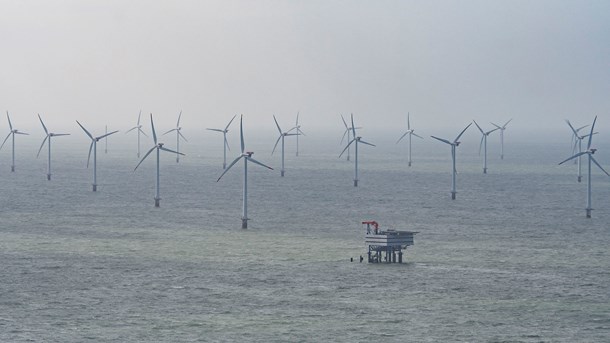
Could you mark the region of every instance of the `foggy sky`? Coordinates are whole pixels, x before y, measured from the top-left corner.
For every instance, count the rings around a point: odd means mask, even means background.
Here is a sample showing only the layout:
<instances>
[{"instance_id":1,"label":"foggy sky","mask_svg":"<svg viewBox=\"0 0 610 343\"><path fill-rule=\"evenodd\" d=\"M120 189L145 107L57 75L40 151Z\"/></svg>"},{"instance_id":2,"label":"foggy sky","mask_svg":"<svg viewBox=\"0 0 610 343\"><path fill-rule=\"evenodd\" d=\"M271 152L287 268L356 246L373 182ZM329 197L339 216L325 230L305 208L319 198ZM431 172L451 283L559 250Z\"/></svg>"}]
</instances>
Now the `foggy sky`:
<instances>
[{"instance_id":1,"label":"foggy sky","mask_svg":"<svg viewBox=\"0 0 610 343\"><path fill-rule=\"evenodd\" d=\"M288 127L299 110L302 124L310 130L341 128L339 114L354 113L359 126L376 130L392 130L405 125L406 112L410 112L414 123L429 133L435 130L459 131L473 119L486 124L515 118L512 125L519 130L564 130L566 118L584 126L599 114L599 129L610 131L610 1L298 1L111 1L107 0L21 1L0 0L0 128L7 126L4 111L8 110L16 127L39 127L36 112L57 126L74 128L74 119L95 126L109 125L122 131L134 125L139 110L154 114L160 126L171 127L182 109L184 126L198 128L223 126L235 114L243 114L250 128L273 127L272 114Z\"/></svg>"}]
</instances>

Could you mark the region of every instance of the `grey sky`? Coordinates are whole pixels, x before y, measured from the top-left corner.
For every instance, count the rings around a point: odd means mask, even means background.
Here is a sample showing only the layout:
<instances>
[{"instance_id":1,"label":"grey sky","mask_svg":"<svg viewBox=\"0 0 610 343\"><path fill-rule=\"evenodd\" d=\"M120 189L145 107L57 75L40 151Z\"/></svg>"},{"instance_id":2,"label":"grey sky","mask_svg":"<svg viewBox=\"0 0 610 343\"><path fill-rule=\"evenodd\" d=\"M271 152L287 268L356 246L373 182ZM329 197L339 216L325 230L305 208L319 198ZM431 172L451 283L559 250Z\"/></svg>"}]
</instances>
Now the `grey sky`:
<instances>
[{"instance_id":1,"label":"grey sky","mask_svg":"<svg viewBox=\"0 0 610 343\"><path fill-rule=\"evenodd\" d=\"M563 119L568 118L583 125L599 114L599 129L610 129L610 1L225 1L69 1L0 1L0 107L25 127L38 125L35 114L40 112L46 120L66 127L78 119L92 126L108 124L117 129L131 128L140 108L145 113L153 112L160 126L172 126L180 109L184 111L184 126L221 127L234 114L244 113L250 127L272 127L272 113L282 122L292 123L298 109L308 130L339 127L339 114L354 113L360 126L380 130L403 125L408 110L416 123L428 132L438 127L458 131L471 120L501 122L514 117L514 127L526 130L549 121L551 129L565 126Z\"/></svg>"}]
</instances>

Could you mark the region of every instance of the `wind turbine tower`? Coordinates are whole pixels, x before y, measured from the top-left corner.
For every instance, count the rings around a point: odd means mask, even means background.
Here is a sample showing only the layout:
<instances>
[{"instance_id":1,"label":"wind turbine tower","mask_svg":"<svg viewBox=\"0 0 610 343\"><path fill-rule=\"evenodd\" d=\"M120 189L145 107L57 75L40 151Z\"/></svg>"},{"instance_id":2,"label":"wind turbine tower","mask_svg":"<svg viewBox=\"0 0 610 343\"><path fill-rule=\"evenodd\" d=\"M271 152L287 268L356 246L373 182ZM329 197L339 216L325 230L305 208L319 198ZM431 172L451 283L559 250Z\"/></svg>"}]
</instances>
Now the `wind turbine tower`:
<instances>
[{"instance_id":1,"label":"wind turbine tower","mask_svg":"<svg viewBox=\"0 0 610 343\"><path fill-rule=\"evenodd\" d=\"M7 117L9 125L10 130L9 134L8 134L0 147L0 151L4 145L8 139L8 138L12 136L12 159L11 172L15 172L15 136L16 134L23 135L28 135L28 133L22 132L18 130L13 128L8 111L7 112Z\"/></svg>"},{"instance_id":2,"label":"wind turbine tower","mask_svg":"<svg viewBox=\"0 0 610 343\"><path fill-rule=\"evenodd\" d=\"M141 114L141 109L138 116L138 118L137 125L125 132L126 134L132 131L133 130L137 130L137 139L138 145L137 154L137 158L140 158L140 134L142 134L147 137L148 137L144 131L142 129L142 125L140 124Z\"/></svg>"},{"instance_id":3,"label":"wind turbine tower","mask_svg":"<svg viewBox=\"0 0 610 343\"><path fill-rule=\"evenodd\" d=\"M230 168L234 166L239 160L243 158L244 162L243 187L242 217L242 229L247 229L249 219L247 215L247 181L248 161L266 168L272 170L274 169L252 158L253 152L245 152L245 148L243 134L243 114L240 119L240 131L241 151L241 155L236 158L225 170L220 176L217 180L217 182L227 173Z\"/></svg>"},{"instance_id":4,"label":"wind turbine tower","mask_svg":"<svg viewBox=\"0 0 610 343\"><path fill-rule=\"evenodd\" d=\"M466 130L470 127L472 123L469 123L463 130L455 139L456 140L451 141L433 136L432 137L451 146L452 164L453 169L452 172L452 183L451 196L452 200L456 200L456 176L457 172L456 167L456 149L460 144L460 138Z\"/></svg>"},{"instance_id":5,"label":"wind turbine tower","mask_svg":"<svg viewBox=\"0 0 610 343\"><path fill-rule=\"evenodd\" d=\"M588 125L575 129L572 125L568 119L566 122L569 126L573 134L572 139L576 141L574 141L573 153L582 153L582 140L587 137L589 137L594 134L597 132L592 132L588 134L584 135L580 135L579 132L582 129L588 126ZM581 156L578 156L575 160L578 166L578 170L577 181L581 183L582 175L582 171ZM578 148L578 152L576 152L576 148Z\"/></svg>"}]
</instances>

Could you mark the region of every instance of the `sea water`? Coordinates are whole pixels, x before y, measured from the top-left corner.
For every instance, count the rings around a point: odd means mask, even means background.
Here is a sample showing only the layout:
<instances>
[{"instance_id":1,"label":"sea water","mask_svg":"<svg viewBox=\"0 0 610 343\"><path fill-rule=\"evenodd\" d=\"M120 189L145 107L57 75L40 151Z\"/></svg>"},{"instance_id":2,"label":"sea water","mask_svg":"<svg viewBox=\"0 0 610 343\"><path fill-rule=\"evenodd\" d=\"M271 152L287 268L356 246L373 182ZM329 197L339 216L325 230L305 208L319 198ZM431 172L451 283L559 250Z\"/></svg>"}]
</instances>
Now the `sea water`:
<instances>
[{"instance_id":1,"label":"sea water","mask_svg":"<svg viewBox=\"0 0 610 343\"><path fill-rule=\"evenodd\" d=\"M16 173L10 173L10 149L0 151L0 341L5 342L247 342L370 342L608 342L610 335L610 179L595 170L593 177L593 218L585 219L586 165L582 184L576 183L576 165L556 165L570 154L569 148L548 144L510 142L504 160L500 160L497 141L490 145L488 173L484 176L476 140L458 150L457 200L450 199L451 165L449 147L441 143L414 141L413 166L407 167L407 145L360 146L360 187L353 187L353 163L337 157L342 148L335 140L314 144L311 137L301 137L301 154L296 158L294 142L286 142L286 177L280 178L280 152L270 153L275 137L256 142L254 158L275 168L274 172L249 164L249 229L241 230L242 161L222 177L222 139L207 135L205 143L183 143L186 154L178 164L172 154L161 153L161 208L154 208L155 157L153 153L136 171L135 136L121 136L110 142L108 155L98 148L98 192L91 192L92 166L85 169L88 141L78 139L54 140L52 180L46 181L46 149L35 159L38 141L18 147ZM367 264L363 220L377 220L383 228L418 231L401 264ZM608 153L595 155L600 163L610 166ZM228 163L237 156L238 144L233 144ZM142 142L143 154L153 144Z\"/></svg>"}]
</instances>

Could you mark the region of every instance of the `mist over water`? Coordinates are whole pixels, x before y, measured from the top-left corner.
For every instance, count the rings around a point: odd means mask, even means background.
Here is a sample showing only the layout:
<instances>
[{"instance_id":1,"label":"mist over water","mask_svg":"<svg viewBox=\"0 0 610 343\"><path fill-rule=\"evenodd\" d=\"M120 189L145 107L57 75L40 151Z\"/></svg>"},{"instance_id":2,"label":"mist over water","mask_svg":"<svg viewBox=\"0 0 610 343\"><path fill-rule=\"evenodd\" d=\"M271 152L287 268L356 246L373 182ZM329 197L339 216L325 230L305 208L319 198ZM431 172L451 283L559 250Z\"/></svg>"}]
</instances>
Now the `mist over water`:
<instances>
[{"instance_id":1,"label":"mist over water","mask_svg":"<svg viewBox=\"0 0 610 343\"><path fill-rule=\"evenodd\" d=\"M593 174L593 219L585 219L586 177L576 183L576 165L556 165L571 154L569 145L541 141L533 143L507 139L504 161L499 159L498 136L489 139L488 175L482 174L482 156L478 155L478 136L471 132L458 149L457 201L450 200L451 164L449 148L440 142L413 140L413 167L407 167L406 144L395 145L395 137L362 136L378 147L360 146L360 187L353 187L353 163L338 158L340 136L317 141L310 136L300 137L300 156L296 158L294 140L286 140L286 177L280 178L280 153L270 154L276 137L246 136L246 149L255 151L254 158L275 168L274 172L249 164L249 230L241 230L242 163L238 164L216 183L222 171L222 137L210 134L203 140L184 130L190 142L181 145L187 155L177 164L172 154L161 154L161 208L154 208L155 163L153 154L136 171L135 136L119 133L109 143L108 155L98 144L98 193L91 192L92 170L85 168L88 144L84 136L53 140L53 181L46 181L46 149L37 160L38 139L17 140L17 171L10 174L10 150L0 150L0 253L2 259L0 293L0 341L141 341L272 341L384 341L599 342L610 336L610 234L610 180L596 169ZM365 255L362 220L377 220L381 227L419 231L402 265L375 265L348 261ZM602 143L596 157L603 166L610 166L609 150ZM239 154L234 130L227 162ZM164 136L168 148L172 148L173 136ZM153 145L146 140L142 142L143 153Z\"/></svg>"}]
</instances>

